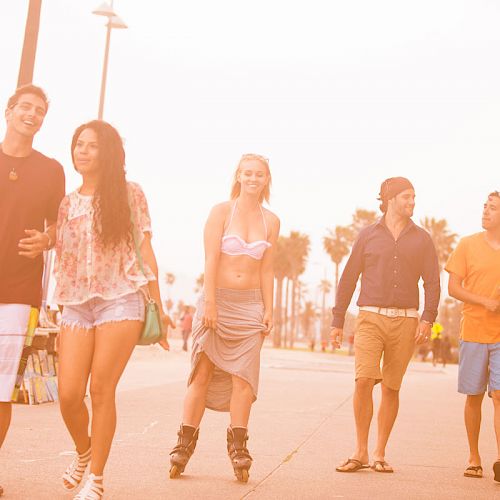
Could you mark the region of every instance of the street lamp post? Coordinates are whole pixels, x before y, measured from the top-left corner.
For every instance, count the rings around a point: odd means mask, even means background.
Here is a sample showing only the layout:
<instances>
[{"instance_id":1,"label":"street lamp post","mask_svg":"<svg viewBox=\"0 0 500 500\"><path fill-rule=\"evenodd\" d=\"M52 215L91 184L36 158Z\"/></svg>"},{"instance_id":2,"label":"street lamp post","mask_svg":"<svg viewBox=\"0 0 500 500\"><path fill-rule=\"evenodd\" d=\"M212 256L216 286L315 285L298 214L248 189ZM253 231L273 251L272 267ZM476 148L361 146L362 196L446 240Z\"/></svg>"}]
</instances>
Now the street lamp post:
<instances>
[{"instance_id":1,"label":"street lamp post","mask_svg":"<svg viewBox=\"0 0 500 500\"><path fill-rule=\"evenodd\" d=\"M27 84L32 83L37 45L40 20L40 13L42 0L30 0L29 4L25 30L25 34L19 72L18 78L17 87Z\"/></svg>"},{"instance_id":2,"label":"street lamp post","mask_svg":"<svg viewBox=\"0 0 500 500\"><path fill-rule=\"evenodd\" d=\"M119 18L113 10L113 0L111 0L111 4L104 2L98 8L92 12L93 14L103 16L108 19L107 25L105 50L104 57L102 74L100 95L98 115L99 120L103 120L103 115L105 95L109 54L111 31L113 28L120 29L125 29L127 26L120 17Z\"/></svg>"}]
</instances>

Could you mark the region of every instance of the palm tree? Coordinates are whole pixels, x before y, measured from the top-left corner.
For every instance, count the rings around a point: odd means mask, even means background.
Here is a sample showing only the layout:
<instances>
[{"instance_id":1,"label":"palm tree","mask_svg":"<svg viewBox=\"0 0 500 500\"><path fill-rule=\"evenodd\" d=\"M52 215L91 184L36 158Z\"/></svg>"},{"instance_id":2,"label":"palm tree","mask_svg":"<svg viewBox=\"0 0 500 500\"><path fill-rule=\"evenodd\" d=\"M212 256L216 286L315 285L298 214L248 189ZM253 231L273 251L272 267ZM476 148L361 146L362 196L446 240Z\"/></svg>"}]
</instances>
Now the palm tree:
<instances>
[{"instance_id":1,"label":"palm tree","mask_svg":"<svg viewBox=\"0 0 500 500\"><path fill-rule=\"evenodd\" d=\"M327 340L328 327L326 317L326 296L330 293L331 289L331 284L327 279L322 279L319 286L322 294L321 321L320 319L320 330L322 346L322 349L326 348Z\"/></svg>"},{"instance_id":2,"label":"palm tree","mask_svg":"<svg viewBox=\"0 0 500 500\"><path fill-rule=\"evenodd\" d=\"M306 338L310 348L314 350L315 339L314 336L314 324L317 317L317 312L315 307L312 301L306 301L300 317L301 323L305 338Z\"/></svg>"},{"instance_id":3,"label":"palm tree","mask_svg":"<svg viewBox=\"0 0 500 500\"><path fill-rule=\"evenodd\" d=\"M330 257L335 266L335 293L338 287L339 277L339 267L344 258L349 254L352 238L352 230L350 227L342 226L336 226L334 230L328 229L328 235L323 238L323 247Z\"/></svg>"},{"instance_id":4,"label":"palm tree","mask_svg":"<svg viewBox=\"0 0 500 500\"><path fill-rule=\"evenodd\" d=\"M292 284L291 295L291 322L290 329L289 346L293 347L294 340L296 335L296 329L297 325L296 320L297 295L298 281L299 276L305 271L307 259L310 247L310 240L308 235L295 231L291 231L288 241L288 248L290 267L290 279Z\"/></svg>"},{"instance_id":5,"label":"palm tree","mask_svg":"<svg viewBox=\"0 0 500 500\"><path fill-rule=\"evenodd\" d=\"M446 220L445 219L437 220L433 218L426 217L420 221L422 226L430 233L433 242L437 253L440 273L441 273L454 247L457 238L457 234L451 233Z\"/></svg>"},{"instance_id":6,"label":"palm tree","mask_svg":"<svg viewBox=\"0 0 500 500\"><path fill-rule=\"evenodd\" d=\"M350 243L352 247L352 245L356 239L360 231L367 226L372 224L376 222L378 218L377 213L373 211L362 209L357 208L354 213L352 217L352 222L349 227L350 229Z\"/></svg>"},{"instance_id":7,"label":"palm tree","mask_svg":"<svg viewBox=\"0 0 500 500\"><path fill-rule=\"evenodd\" d=\"M289 273L289 263L287 249L287 238L284 236L279 236L274 254L274 270L276 282L275 303L275 323L273 335L273 347L281 347L282 341L282 322L283 312L282 308L283 288L283 281Z\"/></svg>"}]
</instances>

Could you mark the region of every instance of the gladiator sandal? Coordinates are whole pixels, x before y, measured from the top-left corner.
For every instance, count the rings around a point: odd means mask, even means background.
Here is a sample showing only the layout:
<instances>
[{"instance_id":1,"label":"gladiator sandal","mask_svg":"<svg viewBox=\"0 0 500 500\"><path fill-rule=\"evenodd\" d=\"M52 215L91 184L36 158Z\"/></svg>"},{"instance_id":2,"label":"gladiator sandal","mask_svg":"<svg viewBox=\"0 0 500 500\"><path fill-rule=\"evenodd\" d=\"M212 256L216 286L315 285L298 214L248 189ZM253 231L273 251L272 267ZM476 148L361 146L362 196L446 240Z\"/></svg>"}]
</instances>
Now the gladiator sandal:
<instances>
[{"instance_id":1,"label":"gladiator sandal","mask_svg":"<svg viewBox=\"0 0 500 500\"><path fill-rule=\"evenodd\" d=\"M171 479L179 478L183 472L189 460L195 449L199 434L199 429L192 426L181 424L180 429L178 432L178 439L177 444L170 453L170 463L171 465L169 473Z\"/></svg>"},{"instance_id":2,"label":"gladiator sandal","mask_svg":"<svg viewBox=\"0 0 500 500\"><path fill-rule=\"evenodd\" d=\"M249 476L249 470L252 463L252 459L247 448L246 443L249 438L246 427L230 427L227 430L227 451L233 467L236 478L240 482L247 483Z\"/></svg>"},{"instance_id":3,"label":"gladiator sandal","mask_svg":"<svg viewBox=\"0 0 500 500\"><path fill-rule=\"evenodd\" d=\"M86 469L91 459L91 447L84 453L82 454L76 454L71 463L64 473L62 477L63 481L63 486L67 491L71 491L75 489L80 483L82 479Z\"/></svg>"},{"instance_id":4,"label":"gladiator sandal","mask_svg":"<svg viewBox=\"0 0 500 500\"><path fill-rule=\"evenodd\" d=\"M90 473L85 484L81 490L74 498L74 500L101 500L103 496L104 490L102 482L97 483L96 481L102 481L104 476L97 476L92 473Z\"/></svg>"}]
</instances>

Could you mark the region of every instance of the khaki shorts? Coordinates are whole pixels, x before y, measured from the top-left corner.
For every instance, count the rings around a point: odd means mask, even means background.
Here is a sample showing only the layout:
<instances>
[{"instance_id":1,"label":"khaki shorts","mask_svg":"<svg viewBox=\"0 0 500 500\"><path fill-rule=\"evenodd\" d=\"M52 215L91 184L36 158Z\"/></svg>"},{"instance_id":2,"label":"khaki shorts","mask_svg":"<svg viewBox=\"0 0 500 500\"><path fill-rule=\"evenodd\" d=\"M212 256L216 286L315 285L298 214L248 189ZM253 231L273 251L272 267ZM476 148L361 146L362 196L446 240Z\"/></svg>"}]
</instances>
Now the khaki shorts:
<instances>
[{"instance_id":1,"label":"khaki shorts","mask_svg":"<svg viewBox=\"0 0 500 500\"><path fill-rule=\"evenodd\" d=\"M355 379L362 378L376 379L376 383L383 382L386 387L395 390L399 390L405 373L414 351L415 343L415 336L418 324L418 318L398 317L390 317L367 311L360 311L357 320L354 340L355 356ZM383 365L381 371L380 364L383 354Z\"/></svg>"}]
</instances>

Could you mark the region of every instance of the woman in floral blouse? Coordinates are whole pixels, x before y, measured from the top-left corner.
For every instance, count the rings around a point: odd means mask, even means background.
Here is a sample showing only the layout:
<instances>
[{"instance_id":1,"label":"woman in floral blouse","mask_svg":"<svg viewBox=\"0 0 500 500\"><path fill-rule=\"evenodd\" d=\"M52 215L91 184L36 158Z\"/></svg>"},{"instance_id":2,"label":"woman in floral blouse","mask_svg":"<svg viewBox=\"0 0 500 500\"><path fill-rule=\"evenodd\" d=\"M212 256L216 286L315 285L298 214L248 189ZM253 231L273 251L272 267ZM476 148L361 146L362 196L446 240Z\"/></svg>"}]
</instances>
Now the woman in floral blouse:
<instances>
[{"instance_id":1,"label":"woman in floral blouse","mask_svg":"<svg viewBox=\"0 0 500 500\"><path fill-rule=\"evenodd\" d=\"M125 155L121 138L112 126L102 121L92 121L78 127L73 136L71 150L74 167L82 177L82 186L64 198L60 205L57 224L56 260L55 273L57 283L54 301L64 306L59 344L59 393L62 416L75 444L77 454L63 476L64 489L74 490L79 484L90 461L90 474L85 485L75 499L100 499L103 494L102 475L111 446L116 424L115 390L122 373L139 338L144 318L144 295L140 288L148 286L151 297L161 306L156 259L151 244L151 228L147 202L142 190L138 184L127 182L125 176ZM89 375L92 410L91 436L89 436L89 415L84 399ZM134 233L139 242L144 262L145 275L140 269L134 247ZM166 337L159 343L168 350Z\"/></svg>"}]
</instances>

